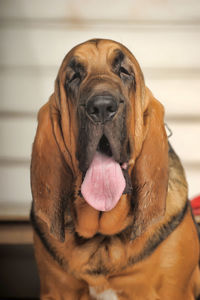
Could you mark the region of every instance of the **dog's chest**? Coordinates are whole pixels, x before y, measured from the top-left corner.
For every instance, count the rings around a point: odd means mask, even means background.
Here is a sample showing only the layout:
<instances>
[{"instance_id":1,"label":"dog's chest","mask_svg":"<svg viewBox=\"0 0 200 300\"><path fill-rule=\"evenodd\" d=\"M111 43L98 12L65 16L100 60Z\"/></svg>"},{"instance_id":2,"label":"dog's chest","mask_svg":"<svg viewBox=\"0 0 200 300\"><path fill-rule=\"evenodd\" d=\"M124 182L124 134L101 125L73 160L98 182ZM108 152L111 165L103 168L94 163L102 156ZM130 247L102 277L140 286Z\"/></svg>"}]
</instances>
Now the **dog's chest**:
<instances>
[{"instance_id":1,"label":"dog's chest","mask_svg":"<svg viewBox=\"0 0 200 300\"><path fill-rule=\"evenodd\" d=\"M97 293L94 287L90 287L89 289L90 291L90 295L95 298L93 299L100 300L118 300L118 297L114 290L111 289L107 290L106 290L100 293Z\"/></svg>"}]
</instances>

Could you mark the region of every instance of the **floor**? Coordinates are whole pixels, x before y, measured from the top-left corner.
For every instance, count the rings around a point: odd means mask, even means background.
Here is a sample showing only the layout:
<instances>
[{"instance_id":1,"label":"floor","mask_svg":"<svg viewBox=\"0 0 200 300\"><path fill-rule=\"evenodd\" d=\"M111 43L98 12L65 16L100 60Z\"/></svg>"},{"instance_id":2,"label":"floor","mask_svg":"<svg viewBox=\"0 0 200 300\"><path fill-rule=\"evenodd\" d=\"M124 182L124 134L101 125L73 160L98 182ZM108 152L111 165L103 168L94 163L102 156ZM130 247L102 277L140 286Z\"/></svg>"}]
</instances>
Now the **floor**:
<instances>
[{"instance_id":1,"label":"floor","mask_svg":"<svg viewBox=\"0 0 200 300\"><path fill-rule=\"evenodd\" d=\"M7 245L3 244L5 245L0 245L0 300L9 299L39 299L39 281L38 277L37 270L34 258L33 246L29 244L13 245Z\"/></svg>"}]
</instances>

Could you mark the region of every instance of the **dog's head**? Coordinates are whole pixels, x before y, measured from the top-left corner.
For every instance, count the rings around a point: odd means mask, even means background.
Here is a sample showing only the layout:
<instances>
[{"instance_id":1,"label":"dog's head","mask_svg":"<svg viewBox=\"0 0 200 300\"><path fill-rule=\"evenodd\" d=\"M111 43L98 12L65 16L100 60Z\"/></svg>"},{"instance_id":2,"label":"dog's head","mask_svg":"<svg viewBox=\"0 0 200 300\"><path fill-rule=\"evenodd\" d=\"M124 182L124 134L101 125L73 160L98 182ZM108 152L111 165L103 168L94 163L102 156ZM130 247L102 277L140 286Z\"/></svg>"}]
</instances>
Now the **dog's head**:
<instances>
[{"instance_id":1,"label":"dog's head","mask_svg":"<svg viewBox=\"0 0 200 300\"><path fill-rule=\"evenodd\" d=\"M141 234L145 228L164 214L168 175L167 142L163 121L163 115L164 111L162 106L145 86L142 72L135 58L126 47L114 41L100 40L92 40L77 46L70 51L64 59L56 79L55 92L50 101L50 113L53 135L62 158L60 163L52 167L59 168L64 179L64 172L70 173L69 179L70 185L68 189L82 192L82 201L86 200L95 211L111 211L117 206L123 192L131 194L126 197L133 215L133 225L137 234ZM50 190L57 189L57 199L60 193L65 194L63 182L60 178L59 187L51 186ZM66 162L67 169L61 171ZM78 217L75 204L75 216ZM58 214L64 218L64 212ZM59 223L58 217L55 224ZM53 207L55 208L55 196ZM58 165L62 163L62 168ZM47 221L51 223L55 221Z\"/></svg>"}]
</instances>

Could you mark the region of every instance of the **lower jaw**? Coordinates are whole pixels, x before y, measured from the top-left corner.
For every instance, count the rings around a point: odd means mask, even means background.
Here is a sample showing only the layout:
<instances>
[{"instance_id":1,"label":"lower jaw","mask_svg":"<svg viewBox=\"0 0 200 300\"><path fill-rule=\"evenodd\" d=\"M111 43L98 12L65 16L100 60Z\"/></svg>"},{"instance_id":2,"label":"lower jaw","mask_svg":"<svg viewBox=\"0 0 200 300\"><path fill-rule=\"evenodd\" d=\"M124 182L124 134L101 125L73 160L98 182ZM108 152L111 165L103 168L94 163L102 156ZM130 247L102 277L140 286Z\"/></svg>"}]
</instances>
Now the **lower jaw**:
<instances>
[{"instance_id":1,"label":"lower jaw","mask_svg":"<svg viewBox=\"0 0 200 300\"><path fill-rule=\"evenodd\" d=\"M84 204L82 201L84 199L77 199L76 204L76 208L77 220L75 224L75 229L79 236L88 239L93 237L97 234L107 235L109 236L117 234L121 232L131 225L133 220L130 214L130 209L131 197L128 195L122 195L116 207L108 212L101 212L94 209L85 202Z\"/></svg>"}]
</instances>

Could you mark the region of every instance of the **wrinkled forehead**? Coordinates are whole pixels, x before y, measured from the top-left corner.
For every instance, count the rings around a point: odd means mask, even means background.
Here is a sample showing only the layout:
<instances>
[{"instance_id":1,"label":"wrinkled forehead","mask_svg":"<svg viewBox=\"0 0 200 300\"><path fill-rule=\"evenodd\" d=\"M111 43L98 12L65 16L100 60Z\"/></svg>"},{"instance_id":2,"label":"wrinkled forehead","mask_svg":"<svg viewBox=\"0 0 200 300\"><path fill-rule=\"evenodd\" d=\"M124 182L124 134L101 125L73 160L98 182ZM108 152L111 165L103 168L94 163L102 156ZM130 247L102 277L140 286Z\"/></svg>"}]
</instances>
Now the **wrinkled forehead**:
<instances>
[{"instance_id":1,"label":"wrinkled forehead","mask_svg":"<svg viewBox=\"0 0 200 300\"><path fill-rule=\"evenodd\" d=\"M132 55L129 51L129 50L119 43L109 40L104 40L99 39L95 40L91 40L77 46L72 49L66 56L63 63L65 66L71 64L73 64L73 61L77 61L84 65L86 68L88 65L92 66L92 65L96 67L105 66L111 64L114 59L119 56L127 57L127 59L131 59Z\"/></svg>"}]
</instances>

